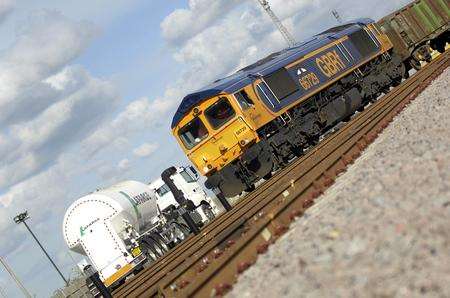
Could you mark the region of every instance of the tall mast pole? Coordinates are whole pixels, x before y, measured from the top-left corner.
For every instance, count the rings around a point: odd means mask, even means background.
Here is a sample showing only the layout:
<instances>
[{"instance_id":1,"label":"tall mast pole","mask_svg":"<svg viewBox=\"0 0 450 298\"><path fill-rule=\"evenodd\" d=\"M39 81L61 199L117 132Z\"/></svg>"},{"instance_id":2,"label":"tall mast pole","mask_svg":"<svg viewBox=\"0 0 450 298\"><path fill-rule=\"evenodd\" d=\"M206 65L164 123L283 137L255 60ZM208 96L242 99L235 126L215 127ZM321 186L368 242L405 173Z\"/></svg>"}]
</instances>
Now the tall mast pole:
<instances>
[{"instance_id":1,"label":"tall mast pole","mask_svg":"<svg viewBox=\"0 0 450 298\"><path fill-rule=\"evenodd\" d=\"M30 298L32 297L25 287L13 271L2 257L0 255L0 262L11 277L15 282L20 290L21 290L25 297Z\"/></svg>"},{"instance_id":2,"label":"tall mast pole","mask_svg":"<svg viewBox=\"0 0 450 298\"><path fill-rule=\"evenodd\" d=\"M41 243L32 231L26 222L27 219L29 219L28 212L26 211L14 217L14 222L18 224L23 223L27 229L39 246L50 262L63 280L66 286L69 284L67 280L54 262Z\"/></svg>"},{"instance_id":3,"label":"tall mast pole","mask_svg":"<svg viewBox=\"0 0 450 298\"><path fill-rule=\"evenodd\" d=\"M295 46L296 42L294 38L280 20L275 14L270 7L270 6L267 0L258 0L261 5L267 13L277 28L280 32L287 43L289 47L291 47Z\"/></svg>"}]
</instances>

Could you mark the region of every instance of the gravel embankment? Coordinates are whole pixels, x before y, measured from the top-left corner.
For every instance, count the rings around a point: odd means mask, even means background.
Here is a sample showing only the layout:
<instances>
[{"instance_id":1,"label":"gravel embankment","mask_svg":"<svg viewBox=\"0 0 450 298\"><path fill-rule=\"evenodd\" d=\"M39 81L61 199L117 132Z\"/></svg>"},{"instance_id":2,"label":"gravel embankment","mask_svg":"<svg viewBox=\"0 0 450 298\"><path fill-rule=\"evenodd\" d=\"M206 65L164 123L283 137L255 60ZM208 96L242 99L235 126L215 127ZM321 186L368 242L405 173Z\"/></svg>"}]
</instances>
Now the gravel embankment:
<instances>
[{"instance_id":1,"label":"gravel embankment","mask_svg":"<svg viewBox=\"0 0 450 298\"><path fill-rule=\"evenodd\" d=\"M304 217L295 222L288 233L270 248L266 254L259 257L257 263L240 276L229 297L450 297L450 69L447 69L441 76L404 110L364 153L308 211Z\"/></svg>"}]
</instances>

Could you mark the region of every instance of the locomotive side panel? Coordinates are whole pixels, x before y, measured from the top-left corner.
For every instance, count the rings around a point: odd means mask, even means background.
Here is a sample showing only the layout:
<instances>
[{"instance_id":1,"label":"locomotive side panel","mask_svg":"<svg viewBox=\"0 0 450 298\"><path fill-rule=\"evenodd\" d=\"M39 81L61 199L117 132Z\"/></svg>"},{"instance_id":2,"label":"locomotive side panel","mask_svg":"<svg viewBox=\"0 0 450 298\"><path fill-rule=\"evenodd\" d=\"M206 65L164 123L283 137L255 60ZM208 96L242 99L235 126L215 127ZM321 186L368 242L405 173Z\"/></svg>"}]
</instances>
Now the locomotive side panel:
<instances>
[{"instance_id":1,"label":"locomotive side panel","mask_svg":"<svg viewBox=\"0 0 450 298\"><path fill-rule=\"evenodd\" d=\"M347 38L344 42L340 43L341 48L334 43L328 45L316 51L306 59L303 59L299 62L295 62L272 73L263 77L263 82L256 87L261 91L259 92L263 100L271 111L278 112L285 108L297 103L300 98L304 98L313 94L326 83L337 78L344 72L353 66L360 58L359 53L355 51ZM349 52L343 50L344 46ZM354 57L354 59L349 58Z\"/></svg>"},{"instance_id":2,"label":"locomotive side panel","mask_svg":"<svg viewBox=\"0 0 450 298\"><path fill-rule=\"evenodd\" d=\"M374 26L369 29L362 29L343 37L336 41L331 43L308 54L297 61L291 63L271 74L264 76L261 81L254 83L255 91L270 111L274 113L278 116L298 104L302 102L356 68L377 56L382 54L392 49L392 44L389 39L382 35Z\"/></svg>"}]
</instances>

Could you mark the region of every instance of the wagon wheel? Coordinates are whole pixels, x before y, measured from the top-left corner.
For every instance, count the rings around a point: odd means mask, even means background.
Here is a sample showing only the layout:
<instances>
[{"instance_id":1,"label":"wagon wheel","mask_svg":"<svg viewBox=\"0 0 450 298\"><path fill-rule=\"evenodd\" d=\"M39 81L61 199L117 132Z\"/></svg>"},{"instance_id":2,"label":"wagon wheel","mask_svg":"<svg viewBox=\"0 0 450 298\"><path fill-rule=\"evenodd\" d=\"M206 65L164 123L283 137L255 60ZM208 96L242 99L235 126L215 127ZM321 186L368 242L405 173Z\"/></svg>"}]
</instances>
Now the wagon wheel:
<instances>
[{"instance_id":1,"label":"wagon wheel","mask_svg":"<svg viewBox=\"0 0 450 298\"><path fill-rule=\"evenodd\" d=\"M247 184L247 186L245 190L245 192L249 193L254 191L256 188L254 184L252 182L251 184Z\"/></svg>"},{"instance_id":2,"label":"wagon wheel","mask_svg":"<svg viewBox=\"0 0 450 298\"><path fill-rule=\"evenodd\" d=\"M405 80L409 78L410 76L409 72L410 71L406 70L403 76L403 77Z\"/></svg>"},{"instance_id":3,"label":"wagon wheel","mask_svg":"<svg viewBox=\"0 0 450 298\"><path fill-rule=\"evenodd\" d=\"M445 49L446 43L444 39L438 39L440 40L435 40L432 45L432 48L439 52L441 54L445 52Z\"/></svg>"}]
</instances>

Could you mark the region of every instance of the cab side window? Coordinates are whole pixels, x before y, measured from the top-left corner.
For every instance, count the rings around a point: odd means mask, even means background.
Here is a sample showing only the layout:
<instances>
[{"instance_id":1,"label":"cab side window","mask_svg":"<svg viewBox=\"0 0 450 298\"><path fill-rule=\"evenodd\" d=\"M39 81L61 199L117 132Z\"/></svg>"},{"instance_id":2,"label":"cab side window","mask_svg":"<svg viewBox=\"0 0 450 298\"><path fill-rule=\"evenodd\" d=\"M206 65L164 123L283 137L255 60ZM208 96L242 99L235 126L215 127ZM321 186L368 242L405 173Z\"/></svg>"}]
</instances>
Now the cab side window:
<instances>
[{"instance_id":1,"label":"cab side window","mask_svg":"<svg viewBox=\"0 0 450 298\"><path fill-rule=\"evenodd\" d=\"M234 95L242 109L245 110L246 110L254 105L253 101L250 98L245 90L242 90L238 92L234 94Z\"/></svg>"},{"instance_id":2,"label":"cab side window","mask_svg":"<svg viewBox=\"0 0 450 298\"><path fill-rule=\"evenodd\" d=\"M183 171L179 173L181 174L181 175L187 183L192 183L197 181L190 175L185 171Z\"/></svg>"},{"instance_id":3,"label":"cab side window","mask_svg":"<svg viewBox=\"0 0 450 298\"><path fill-rule=\"evenodd\" d=\"M170 191L169 187L165 184L163 184L160 188L156 189L156 193L161 197L165 195L166 193L170 192Z\"/></svg>"}]
</instances>

